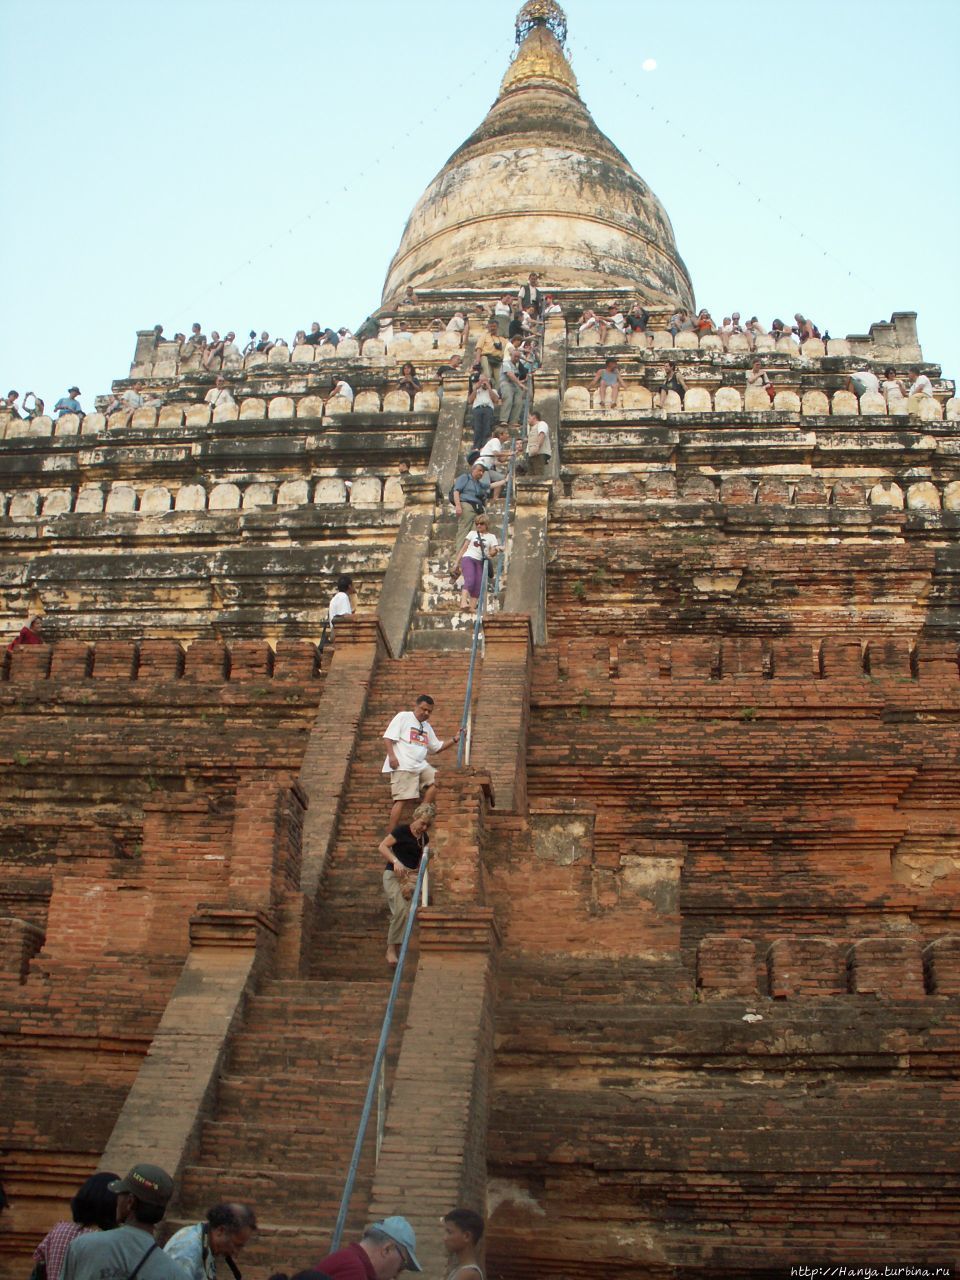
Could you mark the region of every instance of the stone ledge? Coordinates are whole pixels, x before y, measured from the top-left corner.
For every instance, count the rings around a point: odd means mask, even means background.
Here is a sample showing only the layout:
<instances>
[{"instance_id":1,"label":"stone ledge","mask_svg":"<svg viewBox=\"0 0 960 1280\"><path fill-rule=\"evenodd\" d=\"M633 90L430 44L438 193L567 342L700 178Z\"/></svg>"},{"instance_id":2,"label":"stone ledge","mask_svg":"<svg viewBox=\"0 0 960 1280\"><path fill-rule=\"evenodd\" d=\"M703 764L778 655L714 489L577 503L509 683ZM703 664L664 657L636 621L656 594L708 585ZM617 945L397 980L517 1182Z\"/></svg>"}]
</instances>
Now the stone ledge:
<instances>
[{"instance_id":1,"label":"stone ledge","mask_svg":"<svg viewBox=\"0 0 960 1280\"><path fill-rule=\"evenodd\" d=\"M487 952L500 946L501 934L492 908L477 907L457 910L443 910L432 908L421 909L416 917L419 923L419 944L421 952Z\"/></svg>"},{"instance_id":2,"label":"stone ledge","mask_svg":"<svg viewBox=\"0 0 960 1280\"><path fill-rule=\"evenodd\" d=\"M190 918L189 933L191 947L254 948L265 933L276 935L278 931L276 923L271 916L261 910L203 907Z\"/></svg>"}]
</instances>

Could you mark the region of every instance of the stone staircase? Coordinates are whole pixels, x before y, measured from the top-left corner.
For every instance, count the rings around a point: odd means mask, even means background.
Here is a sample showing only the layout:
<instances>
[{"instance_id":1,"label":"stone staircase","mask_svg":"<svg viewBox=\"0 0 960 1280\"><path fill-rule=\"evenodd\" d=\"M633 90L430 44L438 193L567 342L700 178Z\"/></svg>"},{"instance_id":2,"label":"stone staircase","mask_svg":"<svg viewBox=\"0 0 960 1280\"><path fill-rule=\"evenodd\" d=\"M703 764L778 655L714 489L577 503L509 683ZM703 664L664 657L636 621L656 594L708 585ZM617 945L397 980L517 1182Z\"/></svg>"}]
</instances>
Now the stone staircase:
<instances>
[{"instance_id":1,"label":"stone staircase","mask_svg":"<svg viewBox=\"0 0 960 1280\"><path fill-rule=\"evenodd\" d=\"M198 1220L209 1206L227 1197L254 1205L261 1231L245 1252L243 1265L291 1271L304 1268L326 1251L356 1130L388 988L387 978L341 982L285 981L268 983L250 1002L242 1033L237 1037L221 1080L215 1117L204 1123L196 1162L185 1168L180 1189L180 1220ZM370 1127L349 1216L350 1229L361 1227L372 1184L375 1125Z\"/></svg>"},{"instance_id":2,"label":"stone staircase","mask_svg":"<svg viewBox=\"0 0 960 1280\"><path fill-rule=\"evenodd\" d=\"M385 963L386 911L380 887L381 862L375 849L387 828L390 801L387 781L381 776L383 731L396 711L410 705L418 692L431 692L437 700L438 733L450 737L459 720L466 674L466 656L425 654L385 663L373 680L356 758L350 768L339 833L323 878L314 937L318 940L301 979L268 982L249 1002L241 1031L234 1037L212 1116L204 1122L196 1159L184 1169L178 1202L169 1221L172 1228L202 1218L209 1206L225 1198L252 1203L262 1226L258 1238L244 1250L244 1269L297 1272L327 1252L389 991L390 971ZM376 1117L373 1113L347 1221L347 1235L362 1228L373 1184ZM414 941L397 1008L386 1066L389 1089L402 1035L417 959ZM448 753L439 765L454 763Z\"/></svg>"},{"instance_id":3,"label":"stone staircase","mask_svg":"<svg viewBox=\"0 0 960 1280\"><path fill-rule=\"evenodd\" d=\"M456 517L449 503L444 502L443 508L434 521L428 554L424 561L417 609L408 634L407 647L411 651L470 650L475 618L474 610L463 611L460 607L460 591L452 583L449 570L459 547L456 540ZM486 610L488 614L499 610L506 589L507 569L501 573L499 598L495 597L491 584ZM499 540L502 532L503 500L488 506L492 528ZM512 537L512 512L508 541Z\"/></svg>"}]
</instances>

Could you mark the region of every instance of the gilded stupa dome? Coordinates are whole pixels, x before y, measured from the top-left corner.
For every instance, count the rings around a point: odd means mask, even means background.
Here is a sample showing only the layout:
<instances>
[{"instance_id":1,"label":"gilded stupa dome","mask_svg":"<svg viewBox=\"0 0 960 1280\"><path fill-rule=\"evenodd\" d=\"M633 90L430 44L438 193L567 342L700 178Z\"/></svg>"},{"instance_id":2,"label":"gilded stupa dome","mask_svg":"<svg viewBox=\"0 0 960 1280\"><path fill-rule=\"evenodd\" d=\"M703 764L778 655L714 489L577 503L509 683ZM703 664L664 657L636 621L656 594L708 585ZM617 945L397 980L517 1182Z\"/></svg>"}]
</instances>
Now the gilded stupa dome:
<instances>
[{"instance_id":1,"label":"gilded stupa dome","mask_svg":"<svg viewBox=\"0 0 960 1280\"><path fill-rule=\"evenodd\" d=\"M556 0L527 0L516 20L517 50L502 80L499 95L482 123L448 161L415 206L385 280L383 303L388 306L407 288L508 288L536 269L547 286L581 288L630 287L651 304L693 304L692 288L664 208L615 145L598 129L580 96L576 77L565 52L566 18Z\"/></svg>"}]
</instances>

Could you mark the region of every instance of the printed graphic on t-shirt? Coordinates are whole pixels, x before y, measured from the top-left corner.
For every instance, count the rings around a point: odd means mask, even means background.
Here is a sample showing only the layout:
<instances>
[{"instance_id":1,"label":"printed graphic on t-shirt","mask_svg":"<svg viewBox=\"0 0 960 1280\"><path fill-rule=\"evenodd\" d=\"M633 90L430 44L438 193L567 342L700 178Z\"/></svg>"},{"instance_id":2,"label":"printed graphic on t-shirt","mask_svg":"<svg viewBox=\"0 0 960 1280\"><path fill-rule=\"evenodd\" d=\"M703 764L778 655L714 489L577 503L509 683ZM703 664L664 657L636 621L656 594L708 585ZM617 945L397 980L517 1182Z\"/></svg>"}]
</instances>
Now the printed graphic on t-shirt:
<instances>
[{"instance_id":1,"label":"printed graphic on t-shirt","mask_svg":"<svg viewBox=\"0 0 960 1280\"><path fill-rule=\"evenodd\" d=\"M411 727L409 738L411 744L416 744L426 746L428 742L426 729Z\"/></svg>"}]
</instances>

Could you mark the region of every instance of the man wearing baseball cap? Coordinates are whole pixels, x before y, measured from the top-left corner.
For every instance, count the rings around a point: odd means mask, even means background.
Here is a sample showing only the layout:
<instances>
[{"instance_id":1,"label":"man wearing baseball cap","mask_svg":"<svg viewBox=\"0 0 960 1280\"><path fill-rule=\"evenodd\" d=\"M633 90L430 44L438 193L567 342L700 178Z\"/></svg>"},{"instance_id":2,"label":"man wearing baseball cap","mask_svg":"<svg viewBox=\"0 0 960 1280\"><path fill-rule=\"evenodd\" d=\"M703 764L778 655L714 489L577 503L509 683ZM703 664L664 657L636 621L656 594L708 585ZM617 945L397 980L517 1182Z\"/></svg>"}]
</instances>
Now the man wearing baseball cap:
<instances>
[{"instance_id":1,"label":"man wearing baseball cap","mask_svg":"<svg viewBox=\"0 0 960 1280\"><path fill-rule=\"evenodd\" d=\"M77 386L73 386L68 389L68 395L59 399L54 407L54 411L58 413L58 418L71 413L83 416L83 411L78 398L81 394L80 390Z\"/></svg>"},{"instance_id":2,"label":"man wearing baseball cap","mask_svg":"<svg viewBox=\"0 0 960 1280\"><path fill-rule=\"evenodd\" d=\"M122 1178L109 1184L108 1189L117 1195L116 1213L118 1226L115 1230L80 1235L69 1245L58 1280L185 1280L185 1273L177 1262L160 1250L153 1236L156 1225L162 1220L173 1191L173 1181L163 1169L149 1163L138 1163Z\"/></svg>"},{"instance_id":3,"label":"man wearing baseball cap","mask_svg":"<svg viewBox=\"0 0 960 1280\"><path fill-rule=\"evenodd\" d=\"M321 1259L314 1269L325 1274L332 1280L391 1280L404 1270L418 1272L423 1271L415 1256L416 1236L410 1223L403 1216L391 1216L366 1227L361 1240Z\"/></svg>"}]
</instances>

